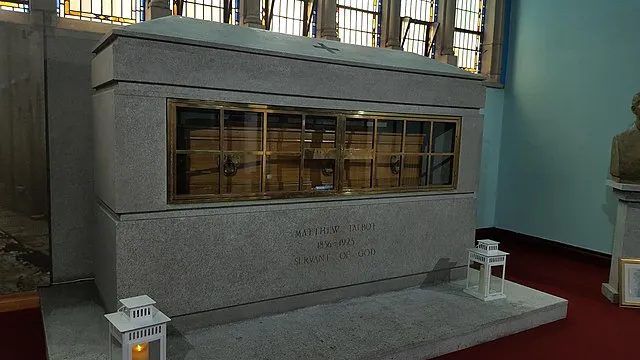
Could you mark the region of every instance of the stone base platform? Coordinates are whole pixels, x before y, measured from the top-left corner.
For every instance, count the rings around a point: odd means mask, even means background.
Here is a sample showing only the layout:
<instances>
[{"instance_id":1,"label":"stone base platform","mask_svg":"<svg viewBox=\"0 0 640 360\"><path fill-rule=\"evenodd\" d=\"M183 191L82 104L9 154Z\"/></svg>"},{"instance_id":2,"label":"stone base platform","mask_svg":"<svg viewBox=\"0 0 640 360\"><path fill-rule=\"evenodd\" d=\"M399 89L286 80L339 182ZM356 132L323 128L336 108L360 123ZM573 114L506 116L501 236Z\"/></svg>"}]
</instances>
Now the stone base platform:
<instances>
[{"instance_id":1,"label":"stone base platform","mask_svg":"<svg viewBox=\"0 0 640 360\"><path fill-rule=\"evenodd\" d=\"M257 359L418 359L432 358L566 318L568 304L566 300L510 282L505 287L506 299L484 302L462 292L464 281L459 281L430 287L421 287L357 298L299 309L285 313L232 323L206 327L194 327L196 315L173 318L169 328L167 359L203 360L216 359L244 360ZM92 282L41 288L41 302L49 359L54 360L106 359L107 329L103 311L97 301L97 293Z\"/></svg>"}]
</instances>

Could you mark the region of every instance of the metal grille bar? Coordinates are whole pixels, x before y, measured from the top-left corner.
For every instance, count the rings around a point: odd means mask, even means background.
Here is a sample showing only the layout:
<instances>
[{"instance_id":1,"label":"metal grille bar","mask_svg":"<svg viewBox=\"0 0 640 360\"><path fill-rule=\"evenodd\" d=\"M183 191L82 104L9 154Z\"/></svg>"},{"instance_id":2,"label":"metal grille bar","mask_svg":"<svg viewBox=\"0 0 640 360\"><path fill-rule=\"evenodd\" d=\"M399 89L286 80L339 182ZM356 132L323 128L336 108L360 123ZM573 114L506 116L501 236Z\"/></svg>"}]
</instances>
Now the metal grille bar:
<instances>
[{"instance_id":1,"label":"metal grille bar","mask_svg":"<svg viewBox=\"0 0 640 360\"><path fill-rule=\"evenodd\" d=\"M338 0L337 5L336 20L338 31L338 36L341 42L358 45L376 47L380 46L381 35L380 22L382 10L381 1L377 0Z\"/></svg>"},{"instance_id":2,"label":"metal grille bar","mask_svg":"<svg viewBox=\"0 0 640 360\"><path fill-rule=\"evenodd\" d=\"M313 37L312 24L315 20L313 13L315 2L310 0L261 0L262 16L262 22L266 29L276 32L300 36L309 36Z\"/></svg>"},{"instance_id":3,"label":"metal grille bar","mask_svg":"<svg viewBox=\"0 0 640 360\"><path fill-rule=\"evenodd\" d=\"M173 0L173 14L192 18L217 22L233 24L239 24L239 0Z\"/></svg>"}]
</instances>

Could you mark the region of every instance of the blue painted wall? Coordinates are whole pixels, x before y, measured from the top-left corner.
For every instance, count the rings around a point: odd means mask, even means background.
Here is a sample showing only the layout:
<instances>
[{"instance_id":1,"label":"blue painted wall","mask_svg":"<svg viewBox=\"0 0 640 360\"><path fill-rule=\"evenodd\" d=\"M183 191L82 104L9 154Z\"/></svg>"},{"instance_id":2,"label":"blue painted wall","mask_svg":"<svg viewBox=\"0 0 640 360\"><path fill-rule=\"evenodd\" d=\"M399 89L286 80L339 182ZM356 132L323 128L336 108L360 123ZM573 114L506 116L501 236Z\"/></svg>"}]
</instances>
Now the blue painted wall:
<instances>
[{"instance_id":1,"label":"blue painted wall","mask_svg":"<svg viewBox=\"0 0 640 360\"><path fill-rule=\"evenodd\" d=\"M503 228L610 254L616 202L605 185L608 174L611 138L633 123L630 105L632 95L640 89L640 47L638 41L640 0L620 0L610 4L599 0L512 0L510 38L501 135L492 132L493 124L485 136L500 140L498 181L494 225ZM493 164L482 180L490 183ZM486 111L498 113L488 102Z\"/></svg>"},{"instance_id":2,"label":"blue painted wall","mask_svg":"<svg viewBox=\"0 0 640 360\"><path fill-rule=\"evenodd\" d=\"M495 214L498 179L500 147L500 141L502 130L504 93L503 89L487 88L485 107L482 112L484 115L484 121L483 142L480 179L477 196L478 196L477 227L480 228L493 227L495 223Z\"/></svg>"}]
</instances>

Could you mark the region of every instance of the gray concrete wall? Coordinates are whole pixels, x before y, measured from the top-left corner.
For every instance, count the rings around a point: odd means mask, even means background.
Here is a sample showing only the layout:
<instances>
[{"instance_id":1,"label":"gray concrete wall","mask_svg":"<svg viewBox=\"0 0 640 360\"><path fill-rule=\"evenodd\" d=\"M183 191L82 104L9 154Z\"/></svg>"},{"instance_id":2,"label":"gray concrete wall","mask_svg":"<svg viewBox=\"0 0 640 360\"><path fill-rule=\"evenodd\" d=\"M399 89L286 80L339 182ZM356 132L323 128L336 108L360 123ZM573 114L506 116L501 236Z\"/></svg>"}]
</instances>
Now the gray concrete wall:
<instances>
[{"instance_id":1,"label":"gray concrete wall","mask_svg":"<svg viewBox=\"0 0 640 360\"><path fill-rule=\"evenodd\" d=\"M92 277L94 265L93 216L94 203L93 186L93 120L91 77L91 50L95 45L113 25L93 23L79 20L56 18L55 26L44 27L46 32L48 128L51 205L52 278L55 282Z\"/></svg>"},{"instance_id":2,"label":"gray concrete wall","mask_svg":"<svg viewBox=\"0 0 640 360\"><path fill-rule=\"evenodd\" d=\"M0 22L0 111L0 194L0 204L6 209L28 216L44 216L48 215L46 150L44 104L44 80L42 42L42 33L28 25L29 18L27 14L16 13L13 17L1 13Z\"/></svg>"},{"instance_id":3,"label":"gray concrete wall","mask_svg":"<svg viewBox=\"0 0 640 360\"><path fill-rule=\"evenodd\" d=\"M29 25L30 15L1 10L0 15L0 239L0 295L32 291L41 286L49 286L51 278L48 178L44 77L44 60L42 31Z\"/></svg>"},{"instance_id":4,"label":"gray concrete wall","mask_svg":"<svg viewBox=\"0 0 640 360\"><path fill-rule=\"evenodd\" d=\"M113 26L54 17L52 24L41 10L26 14L0 11L0 113L4 117L0 123L0 204L16 208L30 215L44 214L50 216L51 269L53 282L93 277L92 227L93 211L93 140L91 70L92 49L101 37ZM16 121L9 121L5 114Z\"/></svg>"},{"instance_id":5,"label":"gray concrete wall","mask_svg":"<svg viewBox=\"0 0 640 360\"><path fill-rule=\"evenodd\" d=\"M89 277L93 274L93 256L91 247L93 210L93 123L92 96L90 64L92 56L91 49L103 34L57 28L47 36L47 80L49 136L49 153L51 192L51 207L52 271L54 282Z\"/></svg>"}]
</instances>

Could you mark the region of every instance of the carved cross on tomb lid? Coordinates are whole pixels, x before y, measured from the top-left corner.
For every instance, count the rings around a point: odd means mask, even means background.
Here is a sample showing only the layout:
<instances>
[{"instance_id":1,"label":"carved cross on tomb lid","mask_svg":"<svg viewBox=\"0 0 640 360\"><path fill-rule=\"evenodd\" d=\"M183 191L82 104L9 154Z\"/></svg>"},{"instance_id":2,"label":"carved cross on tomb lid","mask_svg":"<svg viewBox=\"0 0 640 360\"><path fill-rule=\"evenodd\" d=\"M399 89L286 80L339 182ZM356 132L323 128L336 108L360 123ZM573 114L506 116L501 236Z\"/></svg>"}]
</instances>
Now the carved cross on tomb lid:
<instances>
[{"instance_id":1,"label":"carved cross on tomb lid","mask_svg":"<svg viewBox=\"0 0 640 360\"><path fill-rule=\"evenodd\" d=\"M313 46L316 48L323 49L328 51L333 54L335 54L336 51L340 51L339 49L335 48L328 47L323 43L317 43L319 44Z\"/></svg>"}]
</instances>

